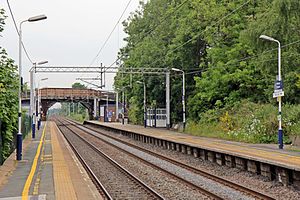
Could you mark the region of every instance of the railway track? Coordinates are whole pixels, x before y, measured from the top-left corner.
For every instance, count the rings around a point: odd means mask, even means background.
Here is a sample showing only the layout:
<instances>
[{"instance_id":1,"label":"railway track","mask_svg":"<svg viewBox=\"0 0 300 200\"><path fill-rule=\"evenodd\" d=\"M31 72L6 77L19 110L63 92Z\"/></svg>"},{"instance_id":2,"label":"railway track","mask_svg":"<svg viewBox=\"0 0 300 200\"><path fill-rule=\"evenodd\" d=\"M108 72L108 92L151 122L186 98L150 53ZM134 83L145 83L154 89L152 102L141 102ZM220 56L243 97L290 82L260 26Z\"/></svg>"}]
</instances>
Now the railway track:
<instances>
[{"instance_id":1,"label":"railway track","mask_svg":"<svg viewBox=\"0 0 300 200\"><path fill-rule=\"evenodd\" d=\"M130 157L132 157L146 164L146 165L163 172L168 176L172 177L178 181L182 182L183 183L189 187L194 189L195 190L203 196L203 199L225 199L220 196L205 189L193 183L186 180L181 177L166 170L152 163L140 158L140 157L133 154L117 146L99 138L95 138L97 139L100 140L110 146L126 154L130 155ZM89 136L96 137L90 134L86 132L85 134L88 134ZM80 132L77 130L73 130L74 133ZM71 129L73 128L68 127Z\"/></svg>"},{"instance_id":2,"label":"railway track","mask_svg":"<svg viewBox=\"0 0 300 200\"><path fill-rule=\"evenodd\" d=\"M120 165L107 155L94 145L76 133L65 124L58 120L57 119L59 128L81 162L92 178L93 181L100 192L105 199L165 199L146 184ZM93 155L98 154L97 159L92 158L92 159L88 159L89 155ZM97 165L96 167L94 163L91 163L96 160L101 164L101 166ZM81 145L82 148L84 145L85 152L79 150ZM101 170L95 170L95 168L99 168L99 166Z\"/></svg>"},{"instance_id":3,"label":"railway track","mask_svg":"<svg viewBox=\"0 0 300 200\"><path fill-rule=\"evenodd\" d=\"M185 169L190 171L196 174L198 174L209 179L238 191L239 191L247 195L256 199L274 199L274 198L259 192L253 190L238 184L232 182L227 180L208 173L204 171L175 160L164 156L162 155L148 150L120 139L120 138L112 136L111 134L103 133L105 132L98 130L100 129L93 128L86 126L84 126L76 122L68 120L68 123L70 123L82 130L86 130L87 129L89 130L105 136L114 140L143 152L151 155L161 159ZM95 135L91 134L92 135L97 138L102 140L107 143L111 144L108 142L100 138ZM219 196L217 197L214 198L223 198ZM116 148L120 148L116 146Z\"/></svg>"}]
</instances>

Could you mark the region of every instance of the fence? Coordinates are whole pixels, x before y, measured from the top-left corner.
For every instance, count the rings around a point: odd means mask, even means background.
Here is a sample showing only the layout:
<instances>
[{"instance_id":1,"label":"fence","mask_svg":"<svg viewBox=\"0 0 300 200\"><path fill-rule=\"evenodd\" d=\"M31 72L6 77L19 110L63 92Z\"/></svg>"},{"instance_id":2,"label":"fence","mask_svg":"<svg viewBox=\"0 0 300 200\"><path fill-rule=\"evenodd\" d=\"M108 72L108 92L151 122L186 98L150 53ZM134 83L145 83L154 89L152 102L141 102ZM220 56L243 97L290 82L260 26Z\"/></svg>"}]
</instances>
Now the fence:
<instances>
[{"instance_id":1,"label":"fence","mask_svg":"<svg viewBox=\"0 0 300 200\"><path fill-rule=\"evenodd\" d=\"M15 150L16 146L16 137L17 131L14 133L13 138L11 142L7 141L6 142L4 138L5 130L5 123L4 125L0 119L0 165L2 165L5 160L4 157L5 152L3 150L4 145L7 145L8 142L9 149L8 154L10 154ZM24 112L22 115L22 129L23 139L26 137L31 130L31 118L27 115ZM16 125L17 127L17 124Z\"/></svg>"},{"instance_id":2,"label":"fence","mask_svg":"<svg viewBox=\"0 0 300 200\"><path fill-rule=\"evenodd\" d=\"M21 131L23 135L23 140L26 137L31 130L31 117L28 115L24 113L22 115L22 129Z\"/></svg>"}]
</instances>

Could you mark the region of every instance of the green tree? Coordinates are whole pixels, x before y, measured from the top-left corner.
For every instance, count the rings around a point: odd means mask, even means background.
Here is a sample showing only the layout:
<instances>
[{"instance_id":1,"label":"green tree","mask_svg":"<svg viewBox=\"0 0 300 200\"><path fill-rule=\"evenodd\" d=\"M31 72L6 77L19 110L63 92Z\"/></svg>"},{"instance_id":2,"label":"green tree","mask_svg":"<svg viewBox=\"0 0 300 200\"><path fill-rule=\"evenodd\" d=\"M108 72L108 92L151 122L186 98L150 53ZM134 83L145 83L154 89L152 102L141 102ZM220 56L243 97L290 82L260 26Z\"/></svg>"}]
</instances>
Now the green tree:
<instances>
[{"instance_id":1,"label":"green tree","mask_svg":"<svg viewBox=\"0 0 300 200\"><path fill-rule=\"evenodd\" d=\"M9 156L13 149L14 148L13 141L15 134L17 131L16 126L17 128L18 106L18 82L17 66L15 65L13 60L9 58L5 50L0 45L0 119L1 123L0 148L1 157L5 159ZM4 10L0 8L0 34L4 27L4 21L6 17L4 14ZM2 160L0 157L0 163Z\"/></svg>"},{"instance_id":2,"label":"green tree","mask_svg":"<svg viewBox=\"0 0 300 200\"><path fill-rule=\"evenodd\" d=\"M71 101L73 102L62 102L61 104L62 106L60 110L60 114L64 116L67 116L69 113L71 118L72 117L73 119L81 121L87 118L88 117L87 114L86 108L79 102L75 102ZM87 89L87 87L85 85L78 82L76 82L72 84L72 88L75 89Z\"/></svg>"},{"instance_id":3,"label":"green tree","mask_svg":"<svg viewBox=\"0 0 300 200\"><path fill-rule=\"evenodd\" d=\"M259 35L264 34L274 37L282 42L282 70L285 87L285 92L290 94L285 98L285 102L294 104L300 101L297 97L300 91L299 82L299 43L300 5L299 0L262 0L258 1L230 0L180 0L176 1L170 0L153 0L141 4L140 9L131 15L124 23L124 30L129 36L124 40L128 42L126 46L120 50L119 55L121 62L121 67L132 68L158 67L171 69L173 67L182 69L187 73L186 80L188 101L187 112L189 118L198 121L206 110L233 106L244 99L256 103L275 103L272 97L273 84L277 73L277 47L275 43L259 40ZM137 111L142 110L143 94L143 88L134 84L136 80L145 80L147 87L147 100L149 105L154 101L158 107L165 107L165 95L164 76L130 75L119 72L115 78L115 85L117 89L131 84L132 88L126 91L132 110L130 115L138 124L143 117ZM181 77L172 73L171 82L171 109L173 122L181 121L182 112L181 97Z\"/></svg>"},{"instance_id":4,"label":"green tree","mask_svg":"<svg viewBox=\"0 0 300 200\"><path fill-rule=\"evenodd\" d=\"M72 88L77 89L86 89L87 87L85 85L78 82L76 82L72 84Z\"/></svg>"}]
</instances>

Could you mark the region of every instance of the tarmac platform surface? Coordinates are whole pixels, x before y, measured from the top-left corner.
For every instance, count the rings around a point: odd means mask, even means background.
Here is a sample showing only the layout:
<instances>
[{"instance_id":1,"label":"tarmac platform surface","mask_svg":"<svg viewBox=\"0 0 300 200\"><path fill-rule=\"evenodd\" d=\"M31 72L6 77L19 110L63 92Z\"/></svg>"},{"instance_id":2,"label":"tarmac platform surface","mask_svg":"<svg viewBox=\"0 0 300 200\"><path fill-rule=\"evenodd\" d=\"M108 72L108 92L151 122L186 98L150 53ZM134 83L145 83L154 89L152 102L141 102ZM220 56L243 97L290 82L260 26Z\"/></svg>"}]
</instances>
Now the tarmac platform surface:
<instances>
[{"instance_id":1,"label":"tarmac platform surface","mask_svg":"<svg viewBox=\"0 0 300 200\"><path fill-rule=\"evenodd\" d=\"M32 139L29 135L23 142L23 157L22 161L15 161L16 156L15 152L8 158L0 168L0 200L6 200L47 199L52 200L57 199L61 200L72 199L83 199L92 200L101 198L96 188L88 176L80 162L77 159L75 155L54 122L48 121L43 123L41 128L36 134L36 138Z\"/></svg>"},{"instance_id":2,"label":"tarmac platform surface","mask_svg":"<svg viewBox=\"0 0 300 200\"><path fill-rule=\"evenodd\" d=\"M128 124L124 124L112 122L102 122L94 120L86 122L97 124L101 126L107 127L111 128L153 137L160 139L183 144L194 147L197 147L217 152L223 153L248 159L255 160L266 163L298 171L300 171L300 148L294 147L287 145L282 150L278 149L278 144L255 144L236 142L218 139L195 136L189 134L181 133L174 131L164 129L160 128L151 128L149 127L145 128L142 126Z\"/></svg>"}]
</instances>

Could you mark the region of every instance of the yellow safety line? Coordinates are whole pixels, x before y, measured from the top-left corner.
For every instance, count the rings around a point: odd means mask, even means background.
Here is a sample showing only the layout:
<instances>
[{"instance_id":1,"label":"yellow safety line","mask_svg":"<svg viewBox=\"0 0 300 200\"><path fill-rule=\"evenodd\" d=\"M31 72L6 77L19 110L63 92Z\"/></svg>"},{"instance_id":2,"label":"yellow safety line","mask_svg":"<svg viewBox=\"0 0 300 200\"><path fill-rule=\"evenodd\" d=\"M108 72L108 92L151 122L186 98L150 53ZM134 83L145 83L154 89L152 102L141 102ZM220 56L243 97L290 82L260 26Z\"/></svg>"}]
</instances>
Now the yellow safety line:
<instances>
[{"instance_id":1,"label":"yellow safety line","mask_svg":"<svg viewBox=\"0 0 300 200\"><path fill-rule=\"evenodd\" d=\"M28 198L29 191L32 180L36 170L39 157L41 150L42 145L45 134L45 128L46 130L47 121L46 123L43 130L42 136L39 143L35 157L32 165L31 170L28 176L22 192L22 200L27 200Z\"/></svg>"}]
</instances>

